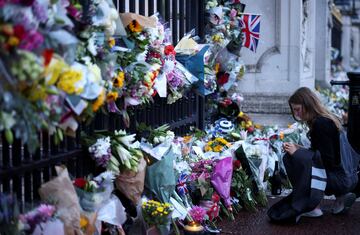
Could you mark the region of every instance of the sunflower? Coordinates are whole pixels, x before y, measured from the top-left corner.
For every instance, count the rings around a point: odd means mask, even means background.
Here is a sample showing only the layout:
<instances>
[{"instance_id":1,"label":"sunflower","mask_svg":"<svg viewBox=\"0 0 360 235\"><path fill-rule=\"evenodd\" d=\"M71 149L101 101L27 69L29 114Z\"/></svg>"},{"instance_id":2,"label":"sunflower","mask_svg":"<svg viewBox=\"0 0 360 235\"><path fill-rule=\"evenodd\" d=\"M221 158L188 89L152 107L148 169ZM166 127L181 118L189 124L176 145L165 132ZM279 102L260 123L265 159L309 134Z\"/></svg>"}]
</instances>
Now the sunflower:
<instances>
[{"instance_id":1,"label":"sunflower","mask_svg":"<svg viewBox=\"0 0 360 235\"><path fill-rule=\"evenodd\" d=\"M115 101L118 97L118 93L116 92L111 92L113 91L109 92L108 92L107 96L107 100L108 102L111 101Z\"/></svg>"},{"instance_id":2,"label":"sunflower","mask_svg":"<svg viewBox=\"0 0 360 235\"><path fill-rule=\"evenodd\" d=\"M124 72L120 71L117 76L117 78L116 76L113 80L113 83L114 87L118 88L122 88L124 84L124 80L125 76Z\"/></svg>"},{"instance_id":3,"label":"sunflower","mask_svg":"<svg viewBox=\"0 0 360 235\"><path fill-rule=\"evenodd\" d=\"M137 33L142 31L142 27L141 26L136 20L132 20L130 24L129 23L128 27L131 32L133 32Z\"/></svg>"}]
</instances>

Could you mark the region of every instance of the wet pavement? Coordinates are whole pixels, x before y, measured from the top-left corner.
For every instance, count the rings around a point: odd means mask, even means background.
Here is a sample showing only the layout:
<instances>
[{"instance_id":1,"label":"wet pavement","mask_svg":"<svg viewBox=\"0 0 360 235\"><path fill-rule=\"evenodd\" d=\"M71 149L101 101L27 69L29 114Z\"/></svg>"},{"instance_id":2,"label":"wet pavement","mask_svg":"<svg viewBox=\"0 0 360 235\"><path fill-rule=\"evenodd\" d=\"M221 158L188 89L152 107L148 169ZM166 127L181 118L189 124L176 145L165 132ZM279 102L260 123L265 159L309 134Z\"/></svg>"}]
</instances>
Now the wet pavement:
<instances>
[{"instance_id":1,"label":"wet pavement","mask_svg":"<svg viewBox=\"0 0 360 235\"><path fill-rule=\"evenodd\" d=\"M324 214L321 218L308 218L302 217L297 225L278 225L270 223L266 214L267 209L276 202L279 198L274 199L269 199L268 208L259 208L258 212L254 213L243 211L235 216L235 221L230 221L226 219L218 223L218 227L222 229L222 234L232 234L261 235L263 234L270 235L274 234L279 235L287 234L294 235L302 235L300 234L312 235L327 234L325 235L341 234L345 235L360 234L360 203L358 200L347 213L342 215L331 215L331 206L334 201L332 200L324 200L321 204Z\"/></svg>"}]
</instances>

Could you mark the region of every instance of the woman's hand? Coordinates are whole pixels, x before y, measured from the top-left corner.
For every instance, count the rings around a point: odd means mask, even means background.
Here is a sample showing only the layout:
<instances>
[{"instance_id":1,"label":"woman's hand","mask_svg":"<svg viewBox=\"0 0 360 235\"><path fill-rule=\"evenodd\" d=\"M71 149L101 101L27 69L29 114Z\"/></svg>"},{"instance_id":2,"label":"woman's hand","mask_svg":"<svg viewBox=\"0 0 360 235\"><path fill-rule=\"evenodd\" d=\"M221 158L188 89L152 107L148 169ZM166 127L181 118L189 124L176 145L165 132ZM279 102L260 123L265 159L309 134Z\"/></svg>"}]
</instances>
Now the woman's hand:
<instances>
[{"instance_id":1,"label":"woman's hand","mask_svg":"<svg viewBox=\"0 0 360 235\"><path fill-rule=\"evenodd\" d=\"M284 143L283 144L283 150L288 153L288 154L293 155L296 150L300 148L300 146L296 144L286 142Z\"/></svg>"}]
</instances>

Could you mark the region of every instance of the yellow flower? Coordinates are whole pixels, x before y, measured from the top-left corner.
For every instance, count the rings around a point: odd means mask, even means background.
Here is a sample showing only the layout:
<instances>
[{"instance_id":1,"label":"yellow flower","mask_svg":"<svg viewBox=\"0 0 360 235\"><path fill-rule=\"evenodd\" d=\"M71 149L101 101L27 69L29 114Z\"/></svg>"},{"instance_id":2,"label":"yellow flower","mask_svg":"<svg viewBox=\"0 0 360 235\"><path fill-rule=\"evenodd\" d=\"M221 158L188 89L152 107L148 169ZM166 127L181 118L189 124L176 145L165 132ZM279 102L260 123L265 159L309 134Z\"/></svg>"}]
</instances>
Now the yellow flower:
<instances>
[{"instance_id":1,"label":"yellow flower","mask_svg":"<svg viewBox=\"0 0 360 235\"><path fill-rule=\"evenodd\" d=\"M108 103L110 101L116 101L116 100L118 97L118 93L116 92L109 92L107 95L107 99Z\"/></svg>"},{"instance_id":2,"label":"yellow flower","mask_svg":"<svg viewBox=\"0 0 360 235\"><path fill-rule=\"evenodd\" d=\"M221 35L217 34L215 34L214 36L213 34L212 40L215 42L221 42L222 40L222 39Z\"/></svg>"},{"instance_id":3,"label":"yellow flower","mask_svg":"<svg viewBox=\"0 0 360 235\"><path fill-rule=\"evenodd\" d=\"M257 129L262 129L262 125L258 124L256 124L253 126Z\"/></svg>"},{"instance_id":4,"label":"yellow flower","mask_svg":"<svg viewBox=\"0 0 360 235\"><path fill-rule=\"evenodd\" d=\"M17 37L13 36L11 36L10 38L9 36L8 43L10 46L15 46L19 45L20 41Z\"/></svg>"},{"instance_id":5,"label":"yellow flower","mask_svg":"<svg viewBox=\"0 0 360 235\"><path fill-rule=\"evenodd\" d=\"M217 63L216 62L215 67L214 69L216 74L220 71L220 65L221 64Z\"/></svg>"},{"instance_id":6,"label":"yellow flower","mask_svg":"<svg viewBox=\"0 0 360 235\"><path fill-rule=\"evenodd\" d=\"M165 210L164 215L167 215L169 213L166 211Z\"/></svg>"},{"instance_id":7,"label":"yellow flower","mask_svg":"<svg viewBox=\"0 0 360 235\"><path fill-rule=\"evenodd\" d=\"M109 46L112 47L115 45L115 39L112 37L110 37L108 41Z\"/></svg>"},{"instance_id":8,"label":"yellow flower","mask_svg":"<svg viewBox=\"0 0 360 235\"><path fill-rule=\"evenodd\" d=\"M183 139L184 144L185 143L189 143L191 141L192 137L193 136L187 135L189 136L184 136Z\"/></svg>"},{"instance_id":9,"label":"yellow flower","mask_svg":"<svg viewBox=\"0 0 360 235\"><path fill-rule=\"evenodd\" d=\"M122 88L124 84L124 80L125 76L124 72L120 71L117 76L117 78L116 76L113 80L113 83L114 87L118 88Z\"/></svg>"},{"instance_id":10,"label":"yellow flower","mask_svg":"<svg viewBox=\"0 0 360 235\"><path fill-rule=\"evenodd\" d=\"M157 208L158 213L159 212L163 212L164 211L164 207L161 207L161 206Z\"/></svg>"},{"instance_id":11,"label":"yellow flower","mask_svg":"<svg viewBox=\"0 0 360 235\"><path fill-rule=\"evenodd\" d=\"M102 89L102 90L100 94L96 100L93 104L92 106L93 112L95 112L104 104L105 98L105 89Z\"/></svg>"},{"instance_id":12,"label":"yellow flower","mask_svg":"<svg viewBox=\"0 0 360 235\"><path fill-rule=\"evenodd\" d=\"M215 139L215 141L220 143L224 145L228 144L228 143L224 138L218 137Z\"/></svg>"},{"instance_id":13,"label":"yellow flower","mask_svg":"<svg viewBox=\"0 0 360 235\"><path fill-rule=\"evenodd\" d=\"M60 75L64 69L68 67L65 63L64 61L54 58L53 57L50 63L45 69L45 76L47 77L46 80L47 85L54 85L58 80Z\"/></svg>"},{"instance_id":14,"label":"yellow flower","mask_svg":"<svg viewBox=\"0 0 360 235\"><path fill-rule=\"evenodd\" d=\"M244 115L245 114L241 111L238 115L238 117L243 117Z\"/></svg>"},{"instance_id":15,"label":"yellow flower","mask_svg":"<svg viewBox=\"0 0 360 235\"><path fill-rule=\"evenodd\" d=\"M84 87L78 87L77 88L76 83L82 79L82 73L78 71L73 70L69 70L61 74L59 80L57 84L57 87L62 90L69 94L74 94L72 93L79 94L82 92L83 88Z\"/></svg>"},{"instance_id":16,"label":"yellow flower","mask_svg":"<svg viewBox=\"0 0 360 235\"><path fill-rule=\"evenodd\" d=\"M131 32L135 32L137 33L142 31L142 27L141 26L136 20L132 20L132 22L128 25L128 29L129 28Z\"/></svg>"},{"instance_id":17,"label":"yellow flower","mask_svg":"<svg viewBox=\"0 0 360 235\"><path fill-rule=\"evenodd\" d=\"M223 147L219 145L218 145L216 146L215 146L213 150L215 151L213 152L221 152L223 149Z\"/></svg>"},{"instance_id":18,"label":"yellow flower","mask_svg":"<svg viewBox=\"0 0 360 235\"><path fill-rule=\"evenodd\" d=\"M207 152L212 151L212 148L208 145L205 146L205 151Z\"/></svg>"},{"instance_id":19,"label":"yellow flower","mask_svg":"<svg viewBox=\"0 0 360 235\"><path fill-rule=\"evenodd\" d=\"M32 87L29 92L29 97L28 97L30 101L45 100L46 96L47 96L46 91L44 86L36 85Z\"/></svg>"},{"instance_id":20,"label":"yellow flower","mask_svg":"<svg viewBox=\"0 0 360 235\"><path fill-rule=\"evenodd\" d=\"M89 222L87 218L85 216L81 215L80 220L80 228L82 229L86 228Z\"/></svg>"}]
</instances>

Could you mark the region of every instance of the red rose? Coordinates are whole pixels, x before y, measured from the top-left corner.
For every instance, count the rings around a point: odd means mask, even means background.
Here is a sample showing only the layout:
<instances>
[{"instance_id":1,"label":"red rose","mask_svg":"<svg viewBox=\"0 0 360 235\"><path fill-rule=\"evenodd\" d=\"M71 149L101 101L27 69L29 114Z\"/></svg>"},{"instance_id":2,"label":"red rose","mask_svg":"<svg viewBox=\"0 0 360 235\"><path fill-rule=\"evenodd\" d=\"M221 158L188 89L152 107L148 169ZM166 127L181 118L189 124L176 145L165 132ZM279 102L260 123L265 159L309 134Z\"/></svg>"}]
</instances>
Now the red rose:
<instances>
[{"instance_id":1,"label":"red rose","mask_svg":"<svg viewBox=\"0 0 360 235\"><path fill-rule=\"evenodd\" d=\"M226 107L230 105L231 103L232 105L232 100L229 98L225 98L224 100L220 101L220 104L224 107Z\"/></svg>"},{"instance_id":2,"label":"red rose","mask_svg":"<svg viewBox=\"0 0 360 235\"><path fill-rule=\"evenodd\" d=\"M217 82L219 86L221 86L227 83L229 79L229 74L227 73L219 72L217 76Z\"/></svg>"},{"instance_id":3,"label":"red rose","mask_svg":"<svg viewBox=\"0 0 360 235\"><path fill-rule=\"evenodd\" d=\"M212 197L212 201L215 202L215 203L220 201L220 199L219 195L215 192L216 193L213 193Z\"/></svg>"},{"instance_id":4,"label":"red rose","mask_svg":"<svg viewBox=\"0 0 360 235\"><path fill-rule=\"evenodd\" d=\"M251 126L247 128L248 133L253 133L255 129L253 128L255 127Z\"/></svg>"},{"instance_id":5,"label":"red rose","mask_svg":"<svg viewBox=\"0 0 360 235\"><path fill-rule=\"evenodd\" d=\"M75 179L73 184L77 187L82 189L86 186L87 182L84 178L79 178Z\"/></svg>"},{"instance_id":6,"label":"red rose","mask_svg":"<svg viewBox=\"0 0 360 235\"><path fill-rule=\"evenodd\" d=\"M233 166L234 170L239 169L241 166L241 162L238 160L234 160L233 162Z\"/></svg>"},{"instance_id":7,"label":"red rose","mask_svg":"<svg viewBox=\"0 0 360 235\"><path fill-rule=\"evenodd\" d=\"M15 25L14 28L14 35L21 41L23 39L24 39L26 31L25 33L25 31L24 27L21 25Z\"/></svg>"},{"instance_id":8,"label":"red rose","mask_svg":"<svg viewBox=\"0 0 360 235\"><path fill-rule=\"evenodd\" d=\"M174 46L172 45L167 45L166 47L165 45L164 51L165 55L174 55L175 57L176 53L174 49Z\"/></svg>"},{"instance_id":9,"label":"red rose","mask_svg":"<svg viewBox=\"0 0 360 235\"><path fill-rule=\"evenodd\" d=\"M43 52L44 64L46 66L48 66L51 61L54 51L53 49L45 49Z\"/></svg>"}]
</instances>

